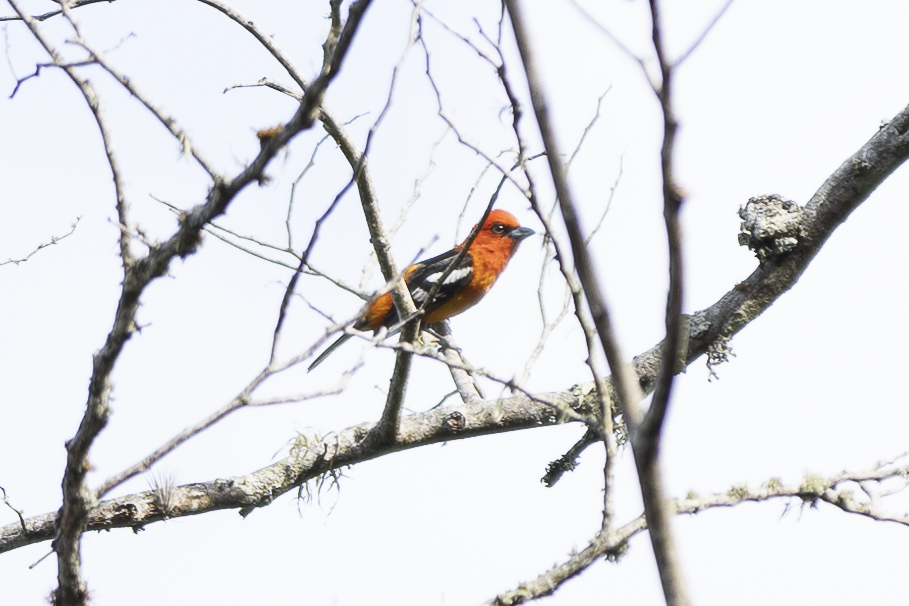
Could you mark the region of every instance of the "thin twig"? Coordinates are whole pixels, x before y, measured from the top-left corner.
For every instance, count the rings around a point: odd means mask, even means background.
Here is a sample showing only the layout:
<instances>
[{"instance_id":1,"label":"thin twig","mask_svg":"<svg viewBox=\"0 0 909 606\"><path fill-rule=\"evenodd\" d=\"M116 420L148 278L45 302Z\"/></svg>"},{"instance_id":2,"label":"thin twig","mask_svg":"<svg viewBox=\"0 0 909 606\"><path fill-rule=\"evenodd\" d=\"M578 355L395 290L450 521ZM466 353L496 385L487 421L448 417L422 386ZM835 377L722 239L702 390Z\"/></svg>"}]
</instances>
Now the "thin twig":
<instances>
[{"instance_id":1,"label":"thin twig","mask_svg":"<svg viewBox=\"0 0 909 606\"><path fill-rule=\"evenodd\" d=\"M306 91L309 85L306 79L302 77L302 72L296 67L291 58L278 48L271 36L264 30L258 26L256 22L237 10L233 7L219 0L197 0L200 2L214 8L248 31L278 62L287 72L302 90ZM267 86L273 87L271 82L264 78L260 81ZM269 82L267 85L263 81Z\"/></svg>"},{"instance_id":2,"label":"thin twig","mask_svg":"<svg viewBox=\"0 0 909 606\"><path fill-rule=\"evenodd\" d=\"M61 236L52 236L50 241L40 244L33 250L24 257L16 259L11 258L5 261L0 262L0 266L11 264L18 265L27 261L37 253L43 249L57 244L57 243L73 234L82 216L79 216L71 225L70 231Z\"/></svg>"},{"instance_id":3,"label":"thin twig","mask_svg":"<svg viewBox=\"0 0 909 606\"><path fill-rule=\"evenodd\" d=\"M295 91L276 81L264 77L254 83L237 83L229 86L224 89L223 94L232 90L240 88L248 88L263 87L270 88L289 96L301 103L304 97L303 93Z\"/></svg>"},{"instance_id":4,"label":"thin twig","mask_svg":"<svg viewBox=\"0 0 909 606\"><path fill-rule=\"evenodd\" d=\"M412 344L399 342L395 344L385 343L380 339L373 339L372 343L377 347L399 351L406 351L414 355L443 363L451 370L460 370L472 375L481 376L499 384L512 393L519 393L533 401L552 407L556 411L570 420L583 423L598 432L600 428L600 422L596 417L579 415L566 406L562 398L548 399L536 395L516 383L515 379L505 379L497 376L488 371L470 365L461 358L446 357L444 345L441 354L424 347L419 349L415 348Z\"/></svg>"},{"instance_id":5,"label":"thin twig","mask_svg":"<svg viewBox=\"0 0 909 606\"><path fill-rule=\"evenodd\" d=\"M610 189L609 195L599 220L594 228L590 232L585 239L585 244L589 245L592 240L601 228L613 201L614 196L623 174L623 158L620 156L619 166L619 170L613 185Z\"/></svg>"},{"instance_id":6,"label":"thin twig","mask_svg":"<svg viewBox=\"0 0 909 606\"><path fill-rule=\"evenodd\" d=\"M254 400L251 395L271 377L298 364L309 357L329 338L337 331L338 327L332 327L321 339L311 346L302 354L282 363L271 361L242 391L223 407L206 418L189 427L135 464L123 471L107 479L94 492L95 499L100 499L111 490L129 479L147 470L158 461L184 443L232 413L246 406L262 406L279 403L301 401L338 393L346 384L350 373L345 373L338 385L333 389L311 393L301 396L291 396L278 400ZM347 324L354 322L350 320Z\"/></svg>"},{"instance_id":7,"label":"thin twig","mask_svg":"<svg viewBox=\"0 0 909 606\"><path fill-rule=\"evenodd\" d=\"M68 8L72 9L100 2L113 2L117 0L73 0L68 3ZM47 12L43 14L30 17L33 21L42 22L50 18L64 13L64 9ZM14 16L4 16L0 17L0 22L7 21L15 21L26 20L25 15L18 15ZM59 0L52 0L59 4L63 3Z\"/></svg>"},{"instance_id":8,"label":"thin twig","mask_svg":"<svg viewBox=\"0 0 909 606\"><path fill-rule=\"evenodd\" d=\"M499 162L498 159L485 151L477 144L468 139L445 111L442 102L440 90L433 77L430 66L430 52L428 48L424 37L420 36L419 41L423 48L426 61L425 72L430 83L435 93L438 106L438 114L448 125L457 136L460 143L472 150L492 164L520 190L524 195L529 197L530 193L526 185L520 183L513 172Z\"/></svg>"},{"instance_id":9,"label":"thin twig","mask_svg":"<svg viewBox=\"0 0 909 606\"><path fill-rule=\"evenodd\" d=\"M33 78L39 77L41 70L47 68L56 67L79 67L93 65L95 62L91 60L80 61L69 63L62 65L58 65L54 63L42 63L36 64L36 68L34 73L25 76L21 78L17 78L17 82L13 90L9 96L9 99L13 99L22 85L29 80ZM10 62L10 69L13 70L12 65ZM7 54L8 63L9 61L9 55Z\"/></svg>"},{"instance_id":10,"label":"thin twig","mask_svg":"<svg viewBox=\"0 0 909 606\"><path fill-rule=\"evenodd\" d=\"M672 500L666 504L673 515L698 513L710 509L736 506L746 502L765 502L777 499L796 499L808 504L815 504L820 501L830 504L844 512L860 515L881 522L890 522L909 527L909 514L895 515L883 511L868 502L857 501L849 490L836 490L837 485L844 482L878 481L909 473L907 466L887 471L879 469L857 473L844 473L834 478L823 478L809 474L801 484L784 485L777 479L768 480L760 489L750 489L746 486L735 486L727 492ZM532 581L523 583L514 590L501 594L485 606L502 606L519 604L553 594L564 583L582 572L600 558L616 560L623 554L630 539L648 527L647 520L641 515L612 533L601 531L594 537L586 548Z\"/></svg>"},{"instance_id":11,"label":"thin twig","mask_svg":"<svg viewBox=\"0 0 909 606\"><path fill-rule=\"evenodd\" d=\"M91 60L97 63L102 67L113 77L154 116L159 120L178 141L184 154L191 155L216 183L226 179L200 152L197 147L173 117L168 114L138 88L132 80L120 72L111 64L103 53L93 47L82 35L77 23L69 19L77 35L75 43L83 48L89 53Z\"/></svg>"},{"instance_id":12,"label":"thin twig","mask_svg":"<svg viewBox=\"0 0 909 606\"><path fill-rule=\"evenodd\" d=\"M3 494L3 501L11 510L15 512L19 520L22 531L27 535L29 531L22 513L21 511L17 509L9 502L7 493L4 487L0 486L0 490Z\"/></svg>"},{"instance_id":13,"label":"thin twig","mask_svg":"<svg viewBox=\"0 0 909 606\"><path fill-rule=\"evenodd\" d=\"M321 146L332 135L326 134L316 145L308 163L291 185L291 189L285 221L288 243L287 247L289 250L293 248L292 239L292 233L290 224L292 211L295 199L296 190L300 182L314 165L316 155ZM366 114L359 114L344 123L344 126L350 125L359 118ZM311 245L306 248L311 248Z\"/></svg>"},{"instance_id":14,"label":"thin twig","mask_svg":"<svg viewBox=\"0 0 909 606\"><path fill-rule=\"evenodd\" d=\"M713 28L718 22L733 2L733 0L727 0L726 4L721 8L711 21L704 29L700 35L685 52L682 53L672 64L673 68L678 66L684 62L691 54L704 40Z\"/></svg>"},{"instance_id":15,"label":"thin twig","mask_svg":"<svg viewBox=\"0 0 909 606\"><path fill-rule=\"evenodd\" d=\"M471 200L478 188L483 178L490 168L491 168L495 165L487 162L486 166L481 171L473 185L469 191L456 222L453 245L457 245L463 240L459 237L461 225L465 217ZM513 150L506 150L499 153L497 157L501 157L503 155L512 151Z\"/></svg>"},{"instance_id":16,"label":"thin twig","mask_svg":"<svg viewBox=\"0 0 909 606\"><path fill-rule=\"evenodd\" d=\"M547 270L553 259L549 254L550 238L545 238L544 243L544 252L537 292L538 303L543 326L537 345L531 355L525 363L525 367L519 384L526 384L530 377L535 362L542 353L549 338L552 333L568 314L572 300L570 286L566 285L565 294L563 298L563 305L559 313L552 322L547 322L544 303L544 286ZM571 165L580 152L587 137L599 119L601 114L602 101L611 89L611 85L598 99L595 114L585 128L575 148L565 166L566 173L570 171ZM611 205L612 197L621 175L621 170L612 189L604 211L597 226L585 240L585 244L589 244L590 240L603 223L606 213ZM504 75L504 63L501 71Z\"/></svg>"},{"instance_id":17,"label":"thin twig","mask_svg":"<svg viewBox=\"0 0 909 606\"><path fill-rule=\"evenodd\" d=\"M597 20L576 0L569 0L570 3L592 24L598 29L629 58L640 66L642 70L646 73L646 67L644 61L626 46L608 29Z\"/></svg>"}]
</instances>

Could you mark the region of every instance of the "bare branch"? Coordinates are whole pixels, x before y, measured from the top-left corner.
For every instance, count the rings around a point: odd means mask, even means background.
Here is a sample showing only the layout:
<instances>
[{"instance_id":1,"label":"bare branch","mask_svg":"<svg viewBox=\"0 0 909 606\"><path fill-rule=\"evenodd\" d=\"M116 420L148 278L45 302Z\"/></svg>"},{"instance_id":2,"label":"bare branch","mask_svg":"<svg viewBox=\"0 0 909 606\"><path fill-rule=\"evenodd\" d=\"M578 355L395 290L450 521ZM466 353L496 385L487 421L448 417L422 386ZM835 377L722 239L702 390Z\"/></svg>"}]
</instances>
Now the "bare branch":
<instances>
[{"instance_id":1,"label":"bare branch","mask_svg":"<svg viewBox=\"0 0 909 606\"><path fill-rule=\"evenodd\" d=\"M606 459L604 466L604 488L603 528L606 533L612 527L613 509L613 477L614 463L617 453L616 428L613 417L615 407L613 403L615 394L600 368L596 357L597 337L596 329L584 306L584 294L574 270L569 265L562 246L552 230L550 218L543 210L537 197L532 172L524 170L529 184L531 206L544 226L546 235L545 246L547 253L550 243L555 250L559 268L571 293L576 317L583 331L588 352L587 363L593 377L601 424L592 427L604 444ZM506 65L500 49L504 30L506 5L503 1L498 27L498 41L495 46L500 55L501 63L497 71L501 82L512 107L512 126L519 149L519 162L524 164L528 156L526 146L520 131L520 122L523 112L519 99L508 78ZM547 151L550 163L554 162Z\"/></svg>"},{"instance_id":2,"label":"bare branch","mask_svg":"<svg viewBox=\"0 0 909 606\"><path fill-rule=\"evenodd\" d=\"M475 21L481 34L499 54L499 60L495 59L466 36L457 31L426 8L424 8L423 13L430 17L432 20L476 52L478 56L486 61L496 70L501 64L501 53L499 52L498 45L487 37L480 27L479 22ZM411 0L415 5L417 0Z\"/></svg>"},{"instance_id":3,"label":"bare branch","mask_svg":"<svg viewBox=\"0 0 909 606\"><path fill-rule=\"evenodd\" d=\"M575 412L560 399L548 399L534 394L517 384L515 380L499 377L488 371L468 365L460 356L455 357L446 355L446 349L452 349L443 344L441 354L434 351L430 348L416 348L409 343L402 342L395 344L382 343L382 339L373 338L372 343L377 347L399 351L403 350L415 355L437 361L446 364L450 370L461 370L472 376L481 376L502 385L513 393L519 393L532 400L551 407L560 414L573 421L580 422L597 431L600 431L600 422L596 416L582 416ZM411 321L405 318L400 325L405 325ZM576 396L574 392L578 390L577 386L570 391ZM584 393L589 393L594 390L590 388Z\"/></svg>"},{"instance_id":4,"label":"bare branch","mask_svg":"<svg viewBox=\"0 0 909 606\"><path fill-rule=\"evenodd\" d=\"M459 349L453 340L448 322L444 321L436 324L432 328L440 335L440 353L451 373L459 394L464 402L483 399L483 394L471 371L465 368L470 366L462 356Z\"/></svg>"},{"instance_id":5,"label":"bare branch","mask_svg":"<svg viewBox=\"0 0 909 606\"><path fill-rule=\"evenodd\" d=\"M54 63L41 63L37 64L34 73L25 76L21 78L17 78L17 83L13 90L9 96L9 99L13 99L23 84L33 78L39 77L41 70L46 68L55 67L80 67L94 64L94 61L88 60L90 61L81 61L70 63L63 65L58 65ZM13 69L10 62L10 69ZM8 63L9 61L9 56L7 55Z\"/></svg>"},{"instance_id":6,"label":"bare branch","mask_svg":"<svg viewBox=\"0 0 909 606\"><path fill-rule=\"evenodd\" d=\"M430 52L426 44L425 38L421 34L419 41L423 48L426 61L425 73L435 93L439 109L438 114L448 125L457 136L460 143L471 149L486 160L493 165L519 189L525 196L529 197L530 193L529 189L524 185L519 182L513 172L499 162L497 158L484 151L484 150L464 136L462 132L452 120L445 111L442 102L441 93L432 75L430 67Z\"/></svg>"},{"instance_id":7,"label":"bare branch","mask_svg":"<svg viewBox=\"0 0 909 606\"><path fill-rule=\"evenodd\" d=\"M210 234L219 240L250 255L292 270L297 271L298 267L278 260L267 257L241 245L223 236L215 230L219 230L238 238L250 241L260 246L289 254L299 259L298 255L293 251L280 248L247 236L243 236L220 226L212 224L211 227L206 227L204 231ZM366 292L333 277L314 267L311 263L306 263L306 269L300 273L321 277L327 280L336 286L356 296L362 300L366 300L370 297Z\"/></svg>"},{"instance_id":8,"label":"bare branch","mask_svg":"<svg viewBox=\"0 0 909 606\"><path fill-rule=\"evenodd\" d=\"M263 87L270 88L291 97L300 102L302 102L304 95L301 93L287 87L279 82L264 77L254 83L239 83L231 85L224 89L223 94L232 90L240 88L250 88Z\"/></svg>"},{"instance_id":9,"label":"bare branch","mask_svg":"<svg viewBox=\"0 0 909 606\"><path fill-rule=\"evenodd\" d=\"M343 327L352 324L353 318L346 323L332 327L316 342L303 353L281 363L275 362L273 354L268 365L235 397L227 404L208 417L186 429L137 463L120 473L106 480L94 493L96 499L100 499L111 490L129 479L151 468L151 466L191 438L205 430L235 411L248 406L263 406L302 401L339 393L346 385L351 373L360 367L360 363L351 371L344 374L335 388L301 395L270 399L254 400L251 395L271 377L292 367L309 358L326 340ZM294 273L295 278L300 273Z\"/></svg>"},{"instance_id":10,"label":"bare branch","mask_svg":"<svg viewBox=\"0 0 909 606\"><path fill-rule=\"evenodd\" d=\"M650 408L642 422L636 427L632 425L631 439L654 552L667 606L685 606L690 603L680 563L669 524L670 513L666 510L659 459L659 449L663 424L668 408L674 378L687 347L682 334L683 269L681 228L679 218L682 196L674 180L673 157L677 126L672 103L673 72L663 47L660 16L657 0L650 0L652 23L652 39L661 74L661 81L657 92L663 116L664 133L661 151L661 161L663 204L669 254L670 282L665 314L666 337L663 343L662 359Z\"/></svg>"},{"instance_id":11,"label":"bare branch","mask_svg":"<svg viewBox=\"0 0 909 606\"><path fill-rule=\"evenodd\" d=\"M18 265L27 261L37 253L43 249L57 244L57 243L73 234L82 216L79 216L71 225L70 231L61 236L52 236L50 241L40 244L33 250L24 257L16 259L11 258L5 261L0 262L0 266L11 264Z\"/></svg>"},{"instance_id":12,"label":"bare branch","mask_svg":"<svg viewBox=\"0 0 909 606\"><path fill-rule=\"evenodd\" d=\"M184 154L191 155L215 182L222 181L226 178L219 173L211 163L204 158L174 118L168 115L153 101L136 87L132 80L114 68L103 53L95 48L83 37L78 23L74 21L70 15L68 6L64 2L63 7L64 14L76 33L77 37L74 43L85 49L90 54L90 60L101 66L113 77L154 116L167 128L180 144Z\"/></svg>"},{"instance_id":13,"label":"bare branch","mask_svg":"<svg viewBox=\"0 0 909 606\"><path fill-rule=\"evenodd\" d=\"M103 2L113 2L117 0L73 0L68 3L68 8L71 9L96 3ZM48 12L43 14L30 17L28 17L34 21L41 22L53 17L64 13L65 11L62 9ZM0 17L0 22L7 21L15 21L26 20L26 16L17 14L16 16L4 16ZM61 0L51 0L58 3L62 5Z\"/></svg>"},{"instance_id":14,"label":"bare branch","mask_svg":"<svg viewBox=\"0 0 909 606\"><path fill-rule=\"evenodd\" d=\"M763 502L775 499L799 499L804 503L813 505L820 501L828 503L847 513L853 513L883 522L892 522L909 527L909 514L893 515L881 510L872 503L857 501L849 490L836 490L837 485L846 482L880 481L891 478L904 477L909 471L909 465L885 470L880 463L877 468L866 472L854 473L845 472L833 478L825 479L809 473L801 484L785 486L777 479L771 479L758 489L750 489L745 486L737 486L724 493L673 500L667 504L671 514L695 514L705 510L720 507L732 507L745 502ZM574 577L602 557L616 561L624 552L630 539L648 526L643 514L610 534L602 530L582 552L572 555L565 563L558 565L531 582L524 583L514 590L500 594L486 606L501 606L518 604L551 595L566 581Z\"/></svg>"},{"instance_id":15,"label":"bare branch","mask_svg":"<svg viewBox=\"0 0 909 606\"><path fill-rule=\"evenodd\" d=\"M620 157L619 170L613 185L610 189L609 195L599 220L594 228L590 232L585 239L585 244L589 245L592 240L601 228L612 203L614 196L623 174L623 163Z\"/></svg>"},{"instance_id":16,"label":"bare branch","mask_svg":"<svg viewBox=\"0 0 909 606\"><path fill-rule=\"evenodd\" d=\"M700 35L685 52L673 62L672 66L674 67L679 65L685 61L691 54L704 40L713 28L718 22L732 4L734 0L727 0L726 4L719 11L705 28Z\"/></svg>"},{"instance_id":17,"label":"bare branch","mask_svg":"<svg viewBox=\"0 0 909 606\"><path fill-rule=\"evenodd\" d=\"M395 223L387 232L389 239L393 239L398 230L402 227L409 212L413 206L422 196L421 190L423 182L427 179L436 166L435 159L435 155L439 145L448 133L448 128L440 138L433 143L426 169L414 182L414 189L412 195L403 205ZM370 255L361 275L361 280L360 284L361 288L365 287L371 278L376 260L374 250Z\"/></svg>"},{"instance_id":18,"label":"bare branch","mask_svg":"<svg viewBox=\"0 0 909 606\"><path fill-rule=\"evenodd\" d=\"M461 225L467 212L470 202L480 185L485 175L494 165L488 162L480 173L469 191L457 220L455 229L453 247L458 244L463 240L459 237ZM512 150L506 150L499 153L497 157L501 157Z\"/></svg>"},{"instance_id":19,"label":"bare branch","mask_svg":"<svg viewBox=\"0 0 909 606\"><path fill-rule=\"evenodd\" d=\"M411 364L412 353L402 349L397 355L385 406L380 421L371 433L369 441L381 445L391 444L395 441L398 431L405 392ZM397 273L396 267L390 254L388 237L384 230L376 198L371 184L367 183L368 195L364 195L361 183L361 202L372 239L374 249L385 279L390 282ZM398 73L415 41L417 34L417 22L421 7L419 3L414 8L411 18L411 26L406 47L394 69L386 103L369 132L363 153L357 158L352 179L357 181L365 164L373 137L379 126L390 108ZM395 282L391 292L395 308L399 318L411 316L416 309L406 285L400 279ZM402 327L400 340L404 343L413 343L420 331L419 318L413 322Z\"/></svg>"},{"instance_id":20,"label":"bare branch","mask_svg":"<svg viewBox=\"0 0 909 606\"><path fill-rule=\"evenodd\" d=\"M644 421L632 438L639 447L635 454L641 457L656 457L662 426L667 410L674 377L680 356L682 303L683 291L683 272L679 212L682 202L682 196L674 180L673 159L675 136L678 125L673 112L671 89L673 72L664 55L657 2L651 0L653 42L661 70L662 80L658 95L663 115L664 135L661 151L661 162L663 202L669 254L670 284L666 310L666 335L661 372L658 377L651 406Z\"/></svg>"},{"instance_id":21,"label":"bare branch","mask_svg":"<svg viewBox=\"0 0 909 606\"><path fill-rule=\"evenodd\" d=\"M525 363L524 369L520 379L516 382L520 385L525 385L530 378L534 366L537 360L542 353L549 338L554 330L567 316L570 310L572 300L570 288L566 285L564 291L563 303L562 307L557 315L551 322L547 322L543 302L543 286L545 273L549 264L549 257L547 257L541 269L541 277L538 289L538 301L544 325L539 337L537 344Z\"/></svg>"},{"instance_id":22,"label":"bare branch","mask_svg":"<svg viewBox=\"0 0 909 606\"><path fill-rule=\"evenodd\" d=\"M627 368L613 333L609 314L590 255L587 249L563 166L557 149L541 82L537 74L532 51L517 0L504 0L510 16L514 32L526 73L534 110L547 153L551 172L571 244L573 257L600 340L610 366L620 405L633 436L641 420L637 405L642 395L639 386ZM662 489L659 465L654 451L645 450L641 457L633 439L632 444L647 516L650 521L652 542L668 606L682 606L688 603L671 540ZM675 346L679 337L677 331L666 338L667 346ZM655 29L654 42L660 53L658 29ZM674 266L680 278L680 266L677 262ZM604 471L609 482L609 466ZM608 515L604 515L604 524L608 523Z\"/></svg>"},{"instance_id":23,"label":"bare branch","mask_svg":"<svg viewBox=\"0 0 909 606\"><path fill-rule=\"evenodd\" d=\"M548 159L571 242L574 259L604 349L611 367L617 378L616 384L622 404L632 412L634 406L641 398L630 384L626 373L619 372L624 364L613 334L610 318L602 296L590 256L583 244L584 240L558 151L555 146L554 137L540 83L537 76L522 19L515 0L505 0L525 66L537 118L546 148Z\"/></svg>"},{"instance_id":24,"label":"bare branch","mask_svg":"<svg viewBox=\"0 0 909 606\"><path fill-rule=\"evenodd\" d=\"M305 91L309 85L291 59L279 49L270 35L256 24L254 20L250 19L231 6L218 0L198 0L202 3L214 8L251 33L288 73L301 89ZM275 88L270 80L263 78L260 83ZM282 90L282 92L290 93Z\"/></svg>"},{"instance_id":25,"label":"bare branch","mask_svg":"<svg viewBox=\"0 0 909 606\"><path fill-rule=\"evenodd\" d=\"M247 475L169 488L168 508L162 508L159 488L100 503L89 513L86 530L93 531L126 528L138 529L155 522L226 509L240 509L241 515L248 515L256 508L266 506L279 496L310 481L329 476L340 468L399 451L436 443L532 427L527 418L548 425L558 421L546 416L544 407L535 408L525 399L519 397L496 401L476 401L456 407L437 407L427 412L405 417L402 421L401 441L393 446L371 450L365 441L372 424L358 425L332 435L305 441L292 449L289 456L267 467ZM807 474L801 483L786 485L776 479L770 479L757 489L737 485L726 492L702 496L694 495L668 503L672 514L695 514L708 509L735 506L745 502L765 502L777 499L797 499L806 504L827 503L843 511L876 520L909 526L909 516L891 514L855 497L843 484L869 482L877 483L905 477L909 472L909 465L896 466L890 461L861 472L844 472L830 478ZM624 553L629 540L646 528L645 516L639 516L611 533L600 531L584 550L534 580L499 596L488 604L517 604L548 595L602 557L617 559ZM0 553L52 539L54 535L54 512L0 527ZM596 400L588 400L590 411L595 410Z\"/></svg>"},{"instance_id":26,"label":"bare branch","mask_svg":"<svg viewBox=\"0 0 909 606\"><path fill-rule=\"evenodd\" d=\"M135 269L136 263L129 247L129 234L121 229L119 240L124 273L124 292L118 312L118 320L111 332L104 348L95 355L86 411L75 437L66 443L67 459L63 482L63 502L58 521L58 531L54 548L58 557L58 585L53 597L60 605L85 604L89 595L81 574L80 541L85 517L93 500L85 484L88 451L95 438L105 427L109 413L110 373L124 343L135 329L134 316L138 296L131 306L125 293L131 272ZM25 22L32 34L50 56L55 65L61 66L82 94L94 117L99 129L115 187L116 207L121 225L128 225L127 208L118 164L97 94L89 82L79 77L74 68L67 65L39 28L36 21L25 14L15 0L8 0L11 7ZM68 10L67 4L63 4L63 12Z\"/></svg>"},{"instance_id":27,"label":"bare branch","mask_svg":"<svg viewBox=\"0 0 909 606\"><path fill-rule=\"evenodd\" d=\"M572 471L577 467L577 460L584 450L591 445L599 441L599 437L597 433L588 429L584 436L563 455L557 460L550 463L544 476L541 480L547 487L553 487L560 479L565 472Z\"/></svg>"},{"instance_id":28,"label":"bare branch","mask_svg":"<svg viewBox=\"0 0 909 606\"><path fill-rule=\"evenodd\" d=\"M556 318L551 322L547 321L544 304L544 286L546 273L553 259L548 253L551 240L548 236L544 242L545 250L537 292L541 318L544 324L537 345L525 364L524 372L518 383L522 385L529 380L534 364L543 351L548 338L569 312L572 299L571 287L566 283L564 303ZM611 89L611 85L598 99L596 110L594 116L585 128L572 154L565 165L566 175L573 162L580 152L587 137L599 119L603 100ZM600 220L595 228L584 241L587 245L603 223L612 201L615 190L621 177L621 164L620 171L612 188ZM503 83L507 86L503 61L500 71ZM546 154L544 153L529 159L530 160ZM515 135L520 136L516 128ZM594 372L595 377L601 373Z\"/></svg>"},{"instance_id":29,"label":"bare branch","mask_svg":"<svg viewBox=\"0 0 909 606\"><path fill-rule=\"evenodd\" d=\"M592 24L598 29L627 56L641 67L645 74L647 74L646 67L644 61L636 55L626 46L608 29L597 20L578 3L577 0L569 0L570 3Z\"/></svg>"},{"instance_id":30,"label":"bare branch","mask_svg":"<svg viewBox=\"0 0 909 606\"><path fill-rule=\"evenodd\" d=\"M385 279L390 282L398 273L389 253L390 245L381 220L376 194L366 166L366 159L372 136L381 120L381 116L371 129L363 153L359 152L339 121L325 108L320 108L318 115L326 130L336 142L353 170L352 180L339 194L327 213L320 220L324 219L353 182L357 184L371 239ZM323 68L323 75L311 86L301 76L290 60L276 47L269 36L237 11L216 0L199 0L217 9L250 32L268 48L305 92L305 103L315 108L320 104L312 104L313 96L320 91L311 89L327 76L332 77L338 72L329 64ZM345 52L350 38L346 33L351 27L356 28L360 17L369 4L364 0L360 0L351 6L348 20L337 42L333 43L326 42L326 50L331 49L334 56ZM408 304L409 294L402 283L391 290L396 307L406 309L414 309L412 301ZM288 123L274 141L268 144L267 149L274 149L283 144L283 133L292 125ZM262 84L291 95L291 92L272 81L263 78ZM311 238L309 246L301 257L304 262L308 262L308 254L317 239ZM390 102L393 89L392 85L386 107ZM398 314L402 317L410 314Z\"/></svg>"},{"instance_id":31,"label":"bare branch","mask_svg":"<svg viewBox=\"0 0 909 606\"><path fill-rule=\"evenodd\" d=\"M290 195L289 196L285 221L285 226L287 237L287 250L293 250L293 241L291 225L291 219L295 198L297 188L302 180L314 165L316 156L323 143L331 137L327 134L319 140L315 146L311 155L309 161L291 185Z\"/></svg>"},{"instance_id":32,"label":"bare branch","mask_svg":"<svg viewBox=\"0 0 909 606\"><path fill-rule=\"evenodd\" d=\"M173 488L173 506L168 517L172 519L218 510L240 508L245 516L255 508L266 506L279 496L327 472L396 452L426 445L478 436L564 423L567 419L545 404L519 396L501 400L469 402L403 417L395 444L381 445L366 438L376 427L376 423L366 423L348 428L256 472L244 476ZM166 519L163 513L153 507L154 497L151 491L100 503L89 512L85 530L138 527ZM26 519L27 534L18 523L0 527L0 553L53 538L54 513ZM588 398L578 399L568 394L538 394L538 398L562 399L580 414L591 414L596 403Z\"/></svg>"},{"instance_id":33,"label":"bare branch","mask_svg":"<svg viewBox=\"0 0 909 606\"><path fill-rule=\"evenodd\" d=\"M27 533L29 532L25 520L21 511L17 509L9 502L7 493L5 489L0 485L0 490L3 494L3 502L14 512L15 512L20 522L20 526L23 532Z\"/></svg>"},{"instance_id":34,"label":"bare branch","mask_svg":"<svg viewBox=\"0 0 909 606\"><path fill-rule=\"evenodd\" d=\"M580 152L589 134L598 121L601 116L602 103L606 96L610 91L612 87L611 84L602 95L597 100L597 104L594 116L586 126L573 152L565 164L564 172L568 173L574 161Z\"/></svg>"}]
</instances>

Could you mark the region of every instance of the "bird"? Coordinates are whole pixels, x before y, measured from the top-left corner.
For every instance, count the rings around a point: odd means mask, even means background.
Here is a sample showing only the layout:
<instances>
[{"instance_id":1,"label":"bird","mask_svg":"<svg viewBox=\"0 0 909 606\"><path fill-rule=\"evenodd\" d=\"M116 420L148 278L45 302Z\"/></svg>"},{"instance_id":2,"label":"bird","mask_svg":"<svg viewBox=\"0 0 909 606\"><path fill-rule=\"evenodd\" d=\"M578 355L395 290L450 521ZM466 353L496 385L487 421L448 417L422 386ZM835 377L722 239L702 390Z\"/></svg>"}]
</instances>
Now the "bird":
<instances>
[{"instance_id":1,"label":"bird","mask_svg":"<svg viewBox=\"0 0 909 606\"><path fill-rule=\"evenodd\" d=\"M521 241L536 233L532 229L520 226L516 218L507 211L496 209L491 211L467 252L460 261L448 274L427 307L428 297L467 241L440 255L411 265L404 270L403 278L418 309L426 306L423 321L427 325L446 320L463 312L477 304L490 290L516 252ZM382 328L391 329L399 320L390 291L371 299L352 327L357 330L378 332ZM310 372L319 365L332 353L354 335L344 334L324 351L308 368Z\"/></svg>"}]
</instances>

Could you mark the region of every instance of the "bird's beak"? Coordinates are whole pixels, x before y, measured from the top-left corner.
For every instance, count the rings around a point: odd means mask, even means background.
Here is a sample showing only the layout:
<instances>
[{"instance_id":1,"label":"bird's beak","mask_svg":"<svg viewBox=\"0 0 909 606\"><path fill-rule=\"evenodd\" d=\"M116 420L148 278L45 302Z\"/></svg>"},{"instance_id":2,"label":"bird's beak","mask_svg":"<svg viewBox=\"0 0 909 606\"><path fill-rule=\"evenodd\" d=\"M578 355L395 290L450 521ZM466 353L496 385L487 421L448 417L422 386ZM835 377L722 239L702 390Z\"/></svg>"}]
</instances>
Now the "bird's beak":
<instances>
[{"instance_id":1,"label":"bird's beak","mask_svg":"<svg viewBox=\"0 0 909 606\"><path fill-rule=\"evenodd\" d=\"M517 227L508 234L508 237L518 242L519 242L528 237L535 234L534 230L524 227Z\"/></svg>"}]
</instances>

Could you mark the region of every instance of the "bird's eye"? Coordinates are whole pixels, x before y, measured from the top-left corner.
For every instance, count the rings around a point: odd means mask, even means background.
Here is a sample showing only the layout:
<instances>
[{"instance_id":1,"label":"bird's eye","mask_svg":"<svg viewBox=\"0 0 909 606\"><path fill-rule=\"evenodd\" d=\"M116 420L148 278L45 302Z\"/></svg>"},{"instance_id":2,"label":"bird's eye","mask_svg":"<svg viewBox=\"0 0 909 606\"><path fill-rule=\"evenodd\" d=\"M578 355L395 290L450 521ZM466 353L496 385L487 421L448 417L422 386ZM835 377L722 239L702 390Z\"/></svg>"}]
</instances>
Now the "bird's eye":
<instances>
[{"instance_id":1,"label":"bird's eye","mask_svg":"<svg viewBox=\"0 0 909 606\"><path fill-rule=\"evenodd\" d=\"M500 223L497 223L493 225L491 229L492 233L493 233L497 235L501 235L505 233L506 229L505 225L504 225Z\"/></svg>"}]
</instances>

